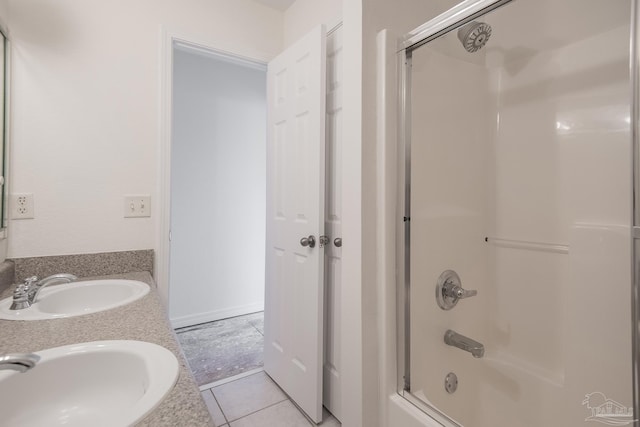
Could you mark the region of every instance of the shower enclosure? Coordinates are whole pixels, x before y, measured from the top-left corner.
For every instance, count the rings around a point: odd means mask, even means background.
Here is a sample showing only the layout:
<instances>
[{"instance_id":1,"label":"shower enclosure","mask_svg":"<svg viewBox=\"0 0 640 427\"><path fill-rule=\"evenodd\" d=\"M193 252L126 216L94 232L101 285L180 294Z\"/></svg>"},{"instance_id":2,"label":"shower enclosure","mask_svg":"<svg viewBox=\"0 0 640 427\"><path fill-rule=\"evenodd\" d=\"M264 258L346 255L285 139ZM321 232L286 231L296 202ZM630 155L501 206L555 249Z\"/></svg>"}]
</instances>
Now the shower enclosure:
<instances>
[{"instance_id":1,"label":"shower enclosure","mask_svg":"<svg viewBox=\"0 0 640 427\"><path fill-rule=\"evenodd\" d=\"M633 390L632 315L633 146L638 117L636 107L635 1L627 0L532 0L492 1L465 1L413 31L402 40L399 50L401 83L400 116L401 163L400 168L399 249L398 390L401 395L446 426L489 427L540 426L633 425Z\"/></svg>"}]
</instances>

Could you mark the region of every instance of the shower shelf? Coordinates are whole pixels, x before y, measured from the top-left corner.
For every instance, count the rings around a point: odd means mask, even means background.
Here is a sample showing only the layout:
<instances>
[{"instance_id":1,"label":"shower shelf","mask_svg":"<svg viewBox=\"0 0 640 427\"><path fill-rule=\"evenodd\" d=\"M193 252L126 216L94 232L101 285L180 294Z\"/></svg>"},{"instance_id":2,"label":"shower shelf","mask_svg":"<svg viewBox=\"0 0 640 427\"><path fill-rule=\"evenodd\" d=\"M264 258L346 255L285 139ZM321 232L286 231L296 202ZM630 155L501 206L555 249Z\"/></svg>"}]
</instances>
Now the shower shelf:
<instances>
[{"instance_id":1,"label":"shower shelf","mask_svg":"<svg viewBox=\"0 0 640 427\"><path fill-rule=\"evenodd\" d=\"M510 248L534 251L564 254L568 254L569 250L569 246L560 244L514 240L502 239L490 237L485 237L485 242L498 247Z\"/></svg>"}]
</instances>

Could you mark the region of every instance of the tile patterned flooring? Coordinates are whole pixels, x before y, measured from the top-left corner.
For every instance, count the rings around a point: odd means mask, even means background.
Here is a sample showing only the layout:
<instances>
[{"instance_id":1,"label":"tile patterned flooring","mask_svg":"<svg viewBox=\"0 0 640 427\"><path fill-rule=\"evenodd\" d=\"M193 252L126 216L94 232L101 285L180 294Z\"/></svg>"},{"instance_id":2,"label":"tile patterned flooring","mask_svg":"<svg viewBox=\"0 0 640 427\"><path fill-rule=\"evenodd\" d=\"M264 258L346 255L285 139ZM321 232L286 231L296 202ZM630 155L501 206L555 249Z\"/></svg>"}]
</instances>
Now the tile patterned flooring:
<instances>
[{"instance_id":1,"label":"tile patterned flooring","mask_svg":"<svg viewBox=\"0 0 640 427\"><path fill-rule=\"evenodd\" d=\"M177 336L201 391L202 395L216 426L229 427L307 427L316 425L309 421L270 377L262 370L263 336L263 313L261 312L175 330ZM340 422L324 409L322 427L340 427Z\"/></svg>"},{"instance_id":2,"label":"tile patterned flooring","mask_svg":"<svg viewBox=\"0 0 640 427\"><path fill-rule=\"evenodd\" d=\"M309 421L270 377L265 372L258 372L242 378L201 391L202 396L207 406L216 426L231 427L310 427L316 425ZM322 427L337 427L341 426L340 422L324 409Z\"/></svg>"}]
</instances>

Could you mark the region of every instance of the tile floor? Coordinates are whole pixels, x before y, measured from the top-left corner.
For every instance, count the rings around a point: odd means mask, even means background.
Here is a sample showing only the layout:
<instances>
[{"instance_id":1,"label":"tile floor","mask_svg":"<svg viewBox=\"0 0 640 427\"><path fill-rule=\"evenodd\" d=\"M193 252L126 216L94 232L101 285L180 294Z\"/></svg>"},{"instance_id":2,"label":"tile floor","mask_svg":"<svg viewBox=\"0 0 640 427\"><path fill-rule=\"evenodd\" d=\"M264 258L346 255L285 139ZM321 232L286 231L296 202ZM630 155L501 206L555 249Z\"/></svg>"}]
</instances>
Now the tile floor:
<instances>
[{"instance_id":1,"label":"tile floor","mask_svg":"<svg viewBox=\"0 0 640 427\"><path fill-rule=\"evenodd\" d=\"M313 425L269 376L262 370L263 362L263 312L177 329L176 333L192 371L200 388L202 395L216 426L233 427L251 427L255 426L280 427L308 427ZM324 409L322 427L340 427L340 422Z\"/></svg>"},{"instance_id":2,"label":"tile floor","mask_svg":"<svg viewBox=\"0 0 640 427\"><path fill-rule=\"evenodd\" d=\"M216 426L233 427L308 427L316 425L307 419L280 388L271 379L265 372L259 372L200 391ZM339 421L324 409L322 427L337 427L341 425Z\"/></svg>"}]
</instances>

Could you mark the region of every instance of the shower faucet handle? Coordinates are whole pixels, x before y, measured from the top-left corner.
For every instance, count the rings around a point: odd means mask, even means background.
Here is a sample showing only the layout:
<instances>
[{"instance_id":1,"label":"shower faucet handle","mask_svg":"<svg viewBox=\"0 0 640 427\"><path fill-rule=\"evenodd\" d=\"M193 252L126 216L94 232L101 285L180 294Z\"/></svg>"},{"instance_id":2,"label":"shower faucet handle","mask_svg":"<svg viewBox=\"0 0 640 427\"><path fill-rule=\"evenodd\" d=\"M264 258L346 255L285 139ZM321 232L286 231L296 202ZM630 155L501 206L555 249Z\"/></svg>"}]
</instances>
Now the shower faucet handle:
<instances>
[{"instance_id":1,"label":"shower faucet handle","mask_svg":"<svg viewBox=\"0 0 640 427\"><path fill-rule=\"evenodd\" d=\"M467 290L462 287L459 276L453 270L447 270L441 274L436 285L436 299L438 306L444 310L449 310L456 306L459 300L477 295L477 290Z\"/></svg>"},{"instance_id":2,"label":"shower faucet handle","mask_svg":"<svg viewBox=\"0 0 640 427\"><path fill-rule=\"evenodd\" d=\"M443 294L452 298L460 299L475 296L477 295L477 290L464 290L461 286L457 285L452 282L446 282L443 287Z\"/></svg>"}]
</instances>

